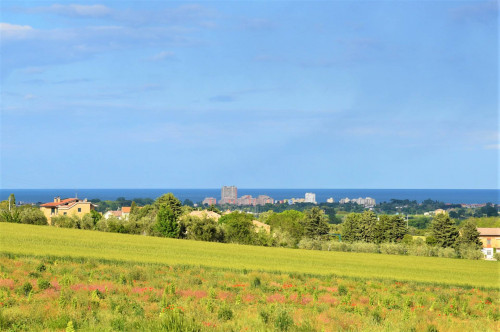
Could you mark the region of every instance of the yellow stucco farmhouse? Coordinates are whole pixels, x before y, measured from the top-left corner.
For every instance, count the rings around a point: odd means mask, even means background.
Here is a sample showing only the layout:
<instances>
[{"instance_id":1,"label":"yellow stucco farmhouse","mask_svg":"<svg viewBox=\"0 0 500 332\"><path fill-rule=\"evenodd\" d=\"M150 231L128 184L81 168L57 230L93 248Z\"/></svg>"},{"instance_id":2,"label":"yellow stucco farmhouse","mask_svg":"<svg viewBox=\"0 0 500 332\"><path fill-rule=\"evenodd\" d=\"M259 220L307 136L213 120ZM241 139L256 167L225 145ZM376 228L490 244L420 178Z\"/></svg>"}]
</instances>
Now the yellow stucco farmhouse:
<instances>
[{"instance_id":1,"label":"yellow stucco farmhouse","mask_svg":"<svg viewBox=\"0 0 500 332\"><path fill-rule=\"evenodd\" d=\"M69 215L67 216L76 215L81 217L92 210L95 210L95 205L85 199L84 200L76 198L69 198L61 200L61 197L55 197L53 202L51 202L40 205L40 208L46 217L50 225L52 217L64 215Z\"/></svg>"}]
</instances>

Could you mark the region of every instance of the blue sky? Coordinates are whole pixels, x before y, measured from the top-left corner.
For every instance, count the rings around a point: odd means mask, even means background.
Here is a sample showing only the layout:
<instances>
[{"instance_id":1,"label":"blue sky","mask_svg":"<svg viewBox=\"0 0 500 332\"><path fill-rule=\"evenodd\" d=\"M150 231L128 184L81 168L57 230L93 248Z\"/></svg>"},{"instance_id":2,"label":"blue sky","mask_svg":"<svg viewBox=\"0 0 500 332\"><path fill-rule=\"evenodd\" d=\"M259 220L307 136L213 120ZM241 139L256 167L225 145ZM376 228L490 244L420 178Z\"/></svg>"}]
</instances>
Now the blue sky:
<instances>
[{"instance_id":1,"label":"blue sky","mask_svg":"<svg viewBox=\"0 0 500 332\"><path fill-rule=\"evenodd\" d=\"M498 188L499 138L498 95L498 4L494 1L433 1L209 2L114 1L80 2L1 1L1 179L1 188L212 188L231 183L243 188Z\"/></svg>"}]
</instances>

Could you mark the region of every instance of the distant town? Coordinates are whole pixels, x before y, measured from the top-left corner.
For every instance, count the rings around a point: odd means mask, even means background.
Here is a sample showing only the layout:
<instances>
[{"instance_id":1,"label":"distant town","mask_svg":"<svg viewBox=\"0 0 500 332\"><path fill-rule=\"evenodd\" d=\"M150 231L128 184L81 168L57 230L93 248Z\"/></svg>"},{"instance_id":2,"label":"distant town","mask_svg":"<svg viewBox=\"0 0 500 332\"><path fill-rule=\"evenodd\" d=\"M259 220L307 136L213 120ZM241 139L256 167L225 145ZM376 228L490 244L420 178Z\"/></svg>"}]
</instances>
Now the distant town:
<instances>
[{"instance_id":1,"label":"distant town","mask_svg":"<svg viewBox=\"0 0 500 332\"><path fill-rule=\"evenodd\" d=\"M296 203L306 203L317 204L315 193L306 192L304 198L291 198L279 200L274 200L273 198L266 195L260 195L255 198L250 195L244 195L238 198L238 190L236 186L223 186L221 190L221 198L217 204L217 198L211 197L207 197L202 201L202 205L212 205L221 204L219 205L228 204L242 206L253 206L271 204L287 204L292 205ZM347 198L340 199L339 204L355 203L361 205L367 208L377 205L375 199L369 197L363 198L351 198L353 199ZM334 203L335 199L331 197L326 200L327 203Z\"/></svg>"}]
</instances>

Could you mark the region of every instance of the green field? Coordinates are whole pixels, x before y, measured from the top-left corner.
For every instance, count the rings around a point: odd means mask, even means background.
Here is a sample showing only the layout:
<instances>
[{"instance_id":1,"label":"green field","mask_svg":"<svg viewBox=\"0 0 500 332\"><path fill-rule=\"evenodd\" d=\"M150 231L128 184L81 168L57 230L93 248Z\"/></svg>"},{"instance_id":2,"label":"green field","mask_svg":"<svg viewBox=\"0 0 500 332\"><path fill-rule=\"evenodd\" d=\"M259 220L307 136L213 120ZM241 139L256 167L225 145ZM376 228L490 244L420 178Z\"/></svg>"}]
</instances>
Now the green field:
<instances>
[{"instance_id":1,"label":"green field","mask_svg":"<svg viewBox=\"0 0 500 332\"><path fill-rule=\"evenodd\" d=\"M469 286L474 287L499 288L499 266L498 262L465 260L430 257L398 256L376 254L331 252L299 250L190 241L80 230L18 224L0 223L0 252L26 255L94 258L108 260L116 260L141 263L158 263L172 265L187 265L213 267L229 269L290 272L324 275L333 274L339 276L422 282L436 284Z\"/></svg>"}]
</instances>

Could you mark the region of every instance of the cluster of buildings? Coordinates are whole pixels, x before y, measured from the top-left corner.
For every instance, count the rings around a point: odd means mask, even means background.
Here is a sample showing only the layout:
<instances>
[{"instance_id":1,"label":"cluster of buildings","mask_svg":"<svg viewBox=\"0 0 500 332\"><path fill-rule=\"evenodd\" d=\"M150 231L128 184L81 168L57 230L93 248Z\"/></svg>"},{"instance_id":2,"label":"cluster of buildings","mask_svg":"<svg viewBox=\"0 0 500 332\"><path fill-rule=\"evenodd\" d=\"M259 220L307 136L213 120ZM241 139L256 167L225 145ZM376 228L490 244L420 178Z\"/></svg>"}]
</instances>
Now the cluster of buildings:
<instances>
[{"instance_id":1,"label":"cluster of buildings","mask_svg":"<svg viewBox=\"0 0 500 332\"><path fill-rule=\"evenodd\" d=\"M305 197L303 198L294 198L279 200L275 202L281 204L282 204L286 203L290 205L297 203L308 203L317 204L316 200L316 196L315 193L305 193Z\"/></svg>"},{"instance_id":2,"label":"cluster of buildings","mask_svg":"<svg viewBox=\"0 0 500 332\"><path fill-rule=\"evenodd\" d=\"M359 205L363 205L365 207L374 207L376 204L376 200L370 197L362 198L361 197L356 199L350 199L346 197L346 198L341 199L339 202L340 204L355 203Z\"/></svg>"},{"instance_id":3,"label":"cluster of buildings","mask_svg":"<svg viewBox=\"0 0 500 332\"><path fill-rule=\"evenodd\" d=\"M218 204L246 205L251 205L255 206L257 205L274 204L274 199L266 195L259 195L256 199L250 195L244 195L238 198L237 193L237 186L224 186L221 190L221 199ZM217 204L216 198L212 197L206 197L202 202L203 205L213 205Z\"/></svg>"}]
</instances>

